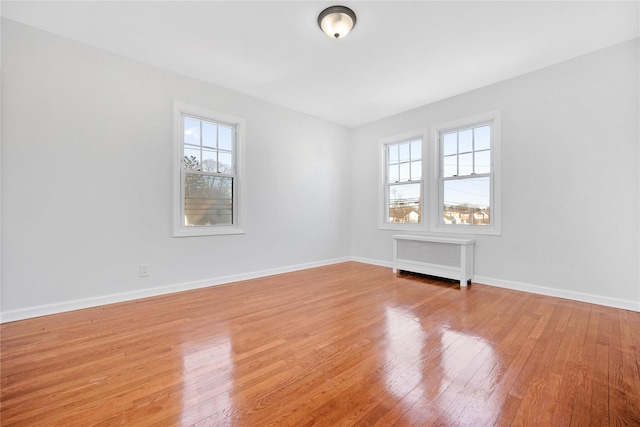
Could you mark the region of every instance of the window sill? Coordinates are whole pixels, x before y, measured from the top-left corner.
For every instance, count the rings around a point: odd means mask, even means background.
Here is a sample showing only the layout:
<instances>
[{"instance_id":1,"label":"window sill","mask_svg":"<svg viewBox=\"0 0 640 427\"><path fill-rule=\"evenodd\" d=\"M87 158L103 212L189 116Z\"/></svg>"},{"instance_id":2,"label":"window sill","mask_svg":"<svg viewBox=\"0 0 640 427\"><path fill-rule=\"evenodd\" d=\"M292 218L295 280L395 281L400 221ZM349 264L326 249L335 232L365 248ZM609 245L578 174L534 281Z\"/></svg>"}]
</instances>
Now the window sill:
<instances>
[{"instance_id":1,"label":"window sill","mask_svg":"<svg viewBox=\"0 0 640 427\"><path fill-rule=\"evenodd\" d=\"M427 230L425 224L419 223L384 223L378 225L378 229L384 230L407 231L417 231L426 232Z\"/></svg>"},{"instance_id":2,"label":"window sill","mask_svg":"<svg viewBox=\"0 0 640 427\"><path fill-rule=\"evenodd\" d=\"M477 235L501 235L501 231L498 227L490 226L464 225L440 225L436 226L433 226L430 231L434 233L449 233L454 234Z\"/></svg>"},{"instance_id":3,"label":"window sill","mask_svg":"<svg viewBox=\"0 0 640 427\"><path fill-rule=\"evenodd\" d=\"M183 228L173 231L173 237L190 237L209 236L228 235L245 234L245 231L243 229L236 227L214 227L195 227L191 228Z\"/></svg>"}]
</instances>

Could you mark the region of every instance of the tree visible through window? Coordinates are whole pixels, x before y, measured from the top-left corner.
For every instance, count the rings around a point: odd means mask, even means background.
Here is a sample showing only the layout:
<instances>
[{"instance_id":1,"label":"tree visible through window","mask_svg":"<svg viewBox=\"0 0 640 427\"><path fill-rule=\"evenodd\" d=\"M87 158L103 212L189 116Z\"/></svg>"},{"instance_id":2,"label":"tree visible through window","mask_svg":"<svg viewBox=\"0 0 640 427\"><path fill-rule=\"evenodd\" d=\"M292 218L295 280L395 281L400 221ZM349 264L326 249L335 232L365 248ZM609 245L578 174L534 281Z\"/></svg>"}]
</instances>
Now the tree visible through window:
<instances>
[{"instance_id":1,"label":"tree visible through window","mask_svg":"<svg viewBox=\"0 0 640 427\"><path fill-rule=\"evenodd\" d=\"M183 115L183 200L184 226L195 226L234 225L234 205L233 201L235 172L234 152L235 126Z\"/></svg>"},{"instance_id":2,"label":"tree visible through window","mask_svg":"<svg viewBox=\"0 0 640 427\"><path fill-rule=\"evenodd\" d=\"M242 226L244 219L244 147L245 119L213 111L194 105L174 101L173 106L174 144L173 215L173 237L180 237L244 234Z\"/></svg>"}]
</instances>

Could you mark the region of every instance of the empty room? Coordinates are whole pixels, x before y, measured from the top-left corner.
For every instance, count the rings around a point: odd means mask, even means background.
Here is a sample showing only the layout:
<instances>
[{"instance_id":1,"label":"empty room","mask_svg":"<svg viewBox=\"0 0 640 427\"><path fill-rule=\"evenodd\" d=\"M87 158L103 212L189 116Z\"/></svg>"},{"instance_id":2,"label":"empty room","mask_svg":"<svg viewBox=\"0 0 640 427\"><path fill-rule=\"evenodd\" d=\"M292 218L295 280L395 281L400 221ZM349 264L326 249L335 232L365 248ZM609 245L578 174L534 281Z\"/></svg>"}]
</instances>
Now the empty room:
<instances>
[{"instance_id":1,"label":"empty room","mask_svg":"<svg viewBox=\"0 0 640 427\"><path fill-rule=\"evenodd\" d=\"M640 426L640 3L636 1L117 1L1 1L0 425L15 426Z\"/></svg>"}]
</instances>

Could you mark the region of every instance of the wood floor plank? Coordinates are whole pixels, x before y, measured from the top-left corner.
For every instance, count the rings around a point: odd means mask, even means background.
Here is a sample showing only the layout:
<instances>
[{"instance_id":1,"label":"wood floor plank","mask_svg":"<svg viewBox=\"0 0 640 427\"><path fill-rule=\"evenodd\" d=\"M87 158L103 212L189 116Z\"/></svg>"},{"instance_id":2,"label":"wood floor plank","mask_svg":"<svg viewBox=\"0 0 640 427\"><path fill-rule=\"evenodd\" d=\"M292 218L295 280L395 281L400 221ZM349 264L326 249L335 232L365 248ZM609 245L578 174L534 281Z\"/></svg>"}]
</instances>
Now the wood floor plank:
<instances>
[{"instance_id":1,"label":"wood floor plank","mask_svg":"<svg viewBox=\"0 0 640 427\"><path fill-rule=\"evenodd\" d=\"M5 426L150 426L390 426L640 425L640 313L475 284L465 290L453 282L406 274L395 275L387 268L350 262L302 271L4 324L0 326L0 425Z\"/></svg>"},{"instance_id":2,"label":"wood floor plank","mask_svg":"<svg viewBox=\"0 0 640 427\"><path fill-rule=\"evenodd\" d=\"M544 330L537 340L528 360L509 393L522 401L530 385L532 379L545 374L547 369L551 364L562 341L564 325L568 320L572 305L555 301L548 301L545 305L546 310L552 312Z\"/></svg>"},{"instance_id":3,"label":"wood floor plank","mask_svg":"<svg viewBox=\"0 0 640 427\"><path fill-rule=\"evenodd\" d=\"M584 347L584 341L588 324L589 312L588 306L582 303L573 303L570 316L562 328L563 335L552 361L550 365L544 363L547 369L542 377L536 376L536 380L541 379L543 386L538 390L532 387L522 401L522 409L513 424L524 422L525 424L533 422L542 425L569 425L571 418L576 390L578 383L578 377L579 364ZM553 403L544 411L537 410L537 400L541 397ZM528 418L520 419L526 408L530 408Z\"/></svg>"},{"instance_id":4,"label":"wood floor plank","mask_svg":"<svg viewBox=\"0 0 640 427\"><path fill-rule=\"evenodd\" d=\"M498 418L503 418L503 412L500 408L506 405L504 401L512 397L508 394L519 375L541 333L549 319L549 314L537 319L535 324L528 323L525 327L525 322L532 320L524 316L520 319L521 326L514 324L513 333L505 337L500 343L500 349L518 348L518 352L502 351L497 352L498 356L494 369L488 375L480 390L471 397L467 403L460 405L464 408L456 422L462 425L469 425L478 426L491 425L496 422ZM466 410L467 407L478 409L472 410ZM509 424L513 417L509 417ZM501 359L499 355L504 355Z\"/></svg>"},{"instance_id":5,"label":"wood floor plank","mask_svg":"<svg viewBox=\"0 0 640 427\"><path fill-rule=\"evenodd\" d=\"M580 409L588 406L590 403L594 385L594 374L596 359L597 336L599 316L595 312L590 305L589 310L589 316L582 351L579 355L580 360L577 363L577 383L575 386L575 400L569 426L588 426L590 423L589 413Z\"/></svg>"}]
</instances>

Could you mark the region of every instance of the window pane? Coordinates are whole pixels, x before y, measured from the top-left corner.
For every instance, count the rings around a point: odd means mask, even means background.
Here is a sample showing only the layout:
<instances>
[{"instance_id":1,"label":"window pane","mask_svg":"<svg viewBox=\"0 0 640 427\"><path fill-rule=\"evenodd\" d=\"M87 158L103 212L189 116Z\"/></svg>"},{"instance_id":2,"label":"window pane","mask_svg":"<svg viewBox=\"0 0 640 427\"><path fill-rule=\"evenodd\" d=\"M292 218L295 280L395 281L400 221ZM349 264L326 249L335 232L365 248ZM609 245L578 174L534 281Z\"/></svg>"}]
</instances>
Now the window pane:
<instances>
[{"instance_id":1,"label":"window pane","mask_svg":"<svg viewBox=\"0 0 640 427\"><path fill-rule=\"evenodd\" d=\"M389 186L389 222L410 223L416 223L420 222L421 214L421 184L417 183L394 185Z\"/></svg>"},{"instance_id":2,"label":"window pane","mask_svg":"<svg viewBox=\"0 0 640 427\"><path fill-rule=\"evenodd\" d=\"M400 162L409 161L410 159L410 155L409 148L410 144L406 143L404 144L399 144L399 160Z\"/></svg>"},{"instance_id":3,"label":"window pane","mask_svg":"<svg viewBox=\"0 0 640 427\"><path fill-rule=\"evenodd\" d=\"M409 163L401 163L400 166L400 181L408 181L410 178L410 170Z\"/></svg>"},{"instance_id":4,"label":"window pane","mask_svg":"<svg viewBox=\"0 0 640 427\"><path fill-rule=\"evenodd\" d=\"M228 174L233 173L233 167L232 154L227 152L218 152L218 173L224 173Z\"/></svg>"},{"instance_id":5,"label":"window pane","mask_svg":"<svg viewBox=\"0 0 640 427\"><path fill-rule=\"evenodd\" d=\"M225 177L216 177L204 175L187 173L185 176L184 188L185 202L184 212L185 216L184 220L186 226L232 225L233 209L232 197L233 178Z\"/></svg>"},{"instance_id":6,"label":"window pane","mask_svg":"<svg viewBox=\"0 0 640 427\"><path fill-rule=\"evenodd\" d=\"M395 182L399 181L399 165L390 165L389 168L389 174L388 181L391 182Z\"/></svg>"},{"instance_id":7,"label":"window pane","mask_svg":"<svg viewBox=\"0 0 640 427\"><path fill-rule=\"evenodd\" d=\"M445 134L443 138L443 155L457 154L457 133L451 133L449 134Z\"/></svg>"},{"instance_id":8,"label":"window pane","mask_svg":"<svg viewBox=\"0 0 640 427\"><path fill-rule=\"evenodd\" d=\"M471 175L473 171L473 156L472 152L467 154L463 154L459 156L459 171L458 176L462 176Z\"/></svg>"},{"instance_id":9,"label":"window pane","mask_svg":"<svg viewBox=\"0 0 640 427\"><path fill-rule=\"evenodd\" d=\"M200 167L200 150L198 149L189 148L185 147L184 150L183 168L193 170L198 170Z\"/></svg>"},{"instance_id":10,"label":"window pane","mask_svg":"<svg viewBox=\"0 0 640 427\"><path fill-rule=\"evenodd\" d=\"M443 158L443 177L449 177L456 176L457 174L457 160L458 156L456 155L452 155L454 156L448 156Z\"/></svg>"},{"instance_id":11,"label":"window pane","mask_svg":"<svg viewBox=\"0 0 640 427\"><path fill-rule=\"evenodd\" d=\"M411 160L413 161L422 159L422 141L419 140L411 142Z\"/></svg>"},{"instance_id":12,"label":"window pane","mask_svg":"<svg viewBox=\"0 0 640 427\"><path fill-rule=\"evenodd\" d=\"M200 121L186 117L184 119L184 144L190 144L200 146Z\"/></svg>"},{"instance_id":13,"label":"window pane","mask_svg":"<svg viewBox=\"0 0 640 427\"><path fill-rule=\"evenodd\" d=\"M216 149L217 130L217 126L215 124L207 122L202 122L202 145L211 148Z\"/></svg>"},{"instance_id":14,"label":"window pane","mask_svg":"<svg viewBox=\"0 0 640 427\"><path fill-rule=\"evenodd\" d=\"M490 131L491 127L488 125L474 129L474 150L481 150L490 149Z\"/></svg>"},{"instance_id":15,"label":"window pane","mask_svg":"<svg viewBox=\"0 0 640 427\"><path fill-rule=\"evenodd\" d=\"M490 150L485 151L480 151L475 153L475 173L478 174L491 173L491 165Z\"/></svg>"},{"instance_id":16,"label":"window pane","mask_svg":"<svg viewBox=\"0 0 640 427\"><path fill-rule=\"evenodd\" d=\"M226 150L233 151L233 129L230 127L220 125L218 128L218 148L222 150Z\"/></svg>"},{"instance_id":17,"label":"window pane","mask_svg":"<svg viewBox=\"0 0 640 427\"><path fill-rule=\"evenodd\" d=\"M420 161L415 161L411 162L411 180L417 180L421 179L422 175L422 162Z\"/></svg>"},{"instance_id":18,"label":"window pane","mask_svg":"<svg viewBox=\"0 0 640 427\"><path fill-rule=\"evenodd\" d=\"M473 151L472 140L473 131L470 129L461 132L459 132L459 153L468 152Z\"/></svg>"},{"instance_id":19,"label":"window pane","mask_svg":"<svg viewBox=\"0 0 640 427\"><path fill-rule=\"evenodd\" d=\"M389 162L390 164L397 163L398 163L398 145L393 145L388 147L388 152Z\"/></svg>"},{"instance_id":20,"label":"window pane","mask_svg":"<svg viewBox=\"0 0 640 427\"><path fill-rule=\"evenodd\" d=\"M217 156L217 152L214 150L208 150L202 149L202 171L212 172L216 172Z\"/></svg>"},{"instance_id":21,"label":"window pane","mask_svg":"<svg viewBox=\"0 0 640 427\"><path fill-rule=\"evenodd\" d=\"M486 225L490 224L490 180L487 176L480 178L472 178L460 180L448 180L444 182L444 204L443 221L447 224L475 224Z\"/></svg>"}]
</instances>

